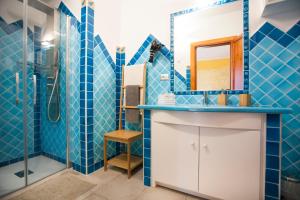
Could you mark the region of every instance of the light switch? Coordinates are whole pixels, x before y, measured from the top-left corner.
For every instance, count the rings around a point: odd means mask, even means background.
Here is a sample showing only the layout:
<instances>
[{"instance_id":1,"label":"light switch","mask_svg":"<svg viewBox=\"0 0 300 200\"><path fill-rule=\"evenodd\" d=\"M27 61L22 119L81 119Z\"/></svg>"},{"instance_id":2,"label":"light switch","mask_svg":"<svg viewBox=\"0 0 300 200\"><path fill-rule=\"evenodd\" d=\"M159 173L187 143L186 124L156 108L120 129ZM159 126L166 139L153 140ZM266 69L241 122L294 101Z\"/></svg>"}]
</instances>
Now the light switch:
<instances>
[{"instance_id":1,"label":"light switch","mask_svg":"<svg viewBox=\"0 0 300 200\"><path fill-rule=\"evenodd\" d=\"M160 80L162 81L169 80L169 74L160 74Z\"/></svg>"}]
</instances>

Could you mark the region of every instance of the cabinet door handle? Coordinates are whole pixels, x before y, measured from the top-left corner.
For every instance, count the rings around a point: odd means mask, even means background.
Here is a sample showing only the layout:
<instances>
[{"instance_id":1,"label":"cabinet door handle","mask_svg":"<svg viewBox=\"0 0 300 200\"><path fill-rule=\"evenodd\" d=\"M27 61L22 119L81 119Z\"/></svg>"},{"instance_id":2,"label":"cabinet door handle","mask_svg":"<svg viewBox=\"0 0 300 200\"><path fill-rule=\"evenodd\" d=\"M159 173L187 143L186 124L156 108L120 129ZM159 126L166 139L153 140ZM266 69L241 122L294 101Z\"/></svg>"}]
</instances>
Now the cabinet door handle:
<instances>
[{"instance_id":1,"label":"cabinet door handle","mask_svg":"<svg viewBox=\"0 0 300 200\"><path fill-rule=\"evenodd\" d=\"M196 147L196 143L193 141L189 144L194 148Z\"/></svg>"}]
</instances>

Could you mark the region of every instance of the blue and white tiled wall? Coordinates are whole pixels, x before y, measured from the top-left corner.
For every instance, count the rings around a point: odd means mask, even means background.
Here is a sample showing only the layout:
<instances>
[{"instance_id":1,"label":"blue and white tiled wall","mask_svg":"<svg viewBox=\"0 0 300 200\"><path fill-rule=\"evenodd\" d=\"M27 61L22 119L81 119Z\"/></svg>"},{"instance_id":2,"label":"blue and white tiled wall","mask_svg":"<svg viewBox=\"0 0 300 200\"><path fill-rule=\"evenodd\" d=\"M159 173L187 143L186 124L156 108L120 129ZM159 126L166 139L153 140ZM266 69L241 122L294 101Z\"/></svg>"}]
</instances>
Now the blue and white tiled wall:
<instances>
[{"instance_id":1,"label":"blue and white tiled wall","mask_svg":"<svg viewBox=\"0 0 300 200\"><path fill-rule=\"evenodd\" d=\"M300 20L286 32L285 32L267 22L251 37L250 44L250 92L253 96L254 103L261 105L267 105L288 107L293 109L293 113L284 115L282 117L282 135L283 139L282 146L282 169L283 175L294 176L300 176Z\"/></svg>"},{"instance_id":2,"label":"blue and white tiled wall","mask_svg":"<svg viewBox=\"0 0 300 200\"><path fill-rule=\"evenodd\" d=\"M66 128L65 119L66 115L65 110L66 97L65 99L66 91L66 81L65 76L66 72L65 59L66 46L65 45L66 41L66 37L64 36L66 32L66 15L61 12L60 21L60 30L62 34L60 39L59 56L60 54L59 63L59 84L60 114L60 118L57 122L53 122L49 121L48 117L48 113L47 109L48 109L47 90L47 78L53 71L47 73L43 73L41 76L41 121L41 149L44 154L51 157L61 161L65 162L66 156Z\"/></svg>"},{"instance_id":3,"label":"blue and white tiled wall","mask_svg":"<svg viewBox=\"0 0 300 200\"><path fill-rule=\"evenodd\" d=\"M80 151L80 99L79 95L80 91L79 85L80 77L80 29L79 31L80 26L79 23L75 17L72 17L71 20L70 34L69 53L70 62L69 69L69 98L70 96L69 115L70 120L69 122L71 126L69 126L70 130L70 160L73 164L73 166L77 166L77 170L81 164Z\"/></svg>"},{"instance_id":4,"label":"blue and white tiled wall","mask_svg":"<svg viewBox=\"0 0 300 200\"><path fill-rule=\"evenodd\" d=\"M41 92L41 73L37 70L35 69L34 73L36 76L36 82L37 86L36 93L36 103L34 106L34 151L37 152L41 152L41 133L40 129L41 121L41 98L40 100ZM34 31L33 35L34 41L34 64L38 64L39 63L39 59L38 58L42 51L41 46L41 35L42 31L41 27L35 26L34 27Z\"/></svg>"},{"instance_id":5,"label":"blue and white tiled wall","mask_svg":"<svg viewBox=\"0 0 300 200\"><path fill-rule=\"evenodd\" d=\"M110 132L116 129L116 82L115 65L104 44L102 40L98 34L94 41L94 78L93 82L94 86L94 128L93 132L94 138L93 142L94 144L94 161L96 165L96 169L103 165L103 155L104 133ZM116 155L116 142L109 142L107 148L107 156L111 157Z\"/></svg>"},{"instance_id":6,"label":"blue and white tiled wall","mask_svg":"<svg viewBox=\"0 0 300 200\"><path fill-rule=\"evenodd\" d=\"M93 0L83 0L81 10L81 23L80 27L81 34L80 39L81 43L80 62L80 140L81 158L81 162L80 171L86 174L93 171L94 165L94 150L93 139L94 117L94 113L93 84L94 70L93 68L94 56L94 1Z\"/></svg>"},{"instance_id":7,"label":"blue and white tiled wall","mask_svg":"<svg viewBox=\"0 0 300 200\"><path fill-rule=\"evenodd\" d=\"M281 159L280 155L281 147L281 136L282 136L280 131L281 125L281 115L277 114L267 114L266 135L266 153L265 157L266 161L265 178L265 198L266 200L271 199L280 199L280 178L281 162L280 164Z\"/></svg>"},{"instance_id":8,"label":"blue and white tiled wall","mask_svg":"<svg viewBox=\"0 0 300 200\"><path fill-rule=\"evenodd\" d=\"M66 70L65 62L66 50L66 30L67 16L71 17L70 18L71 24L70 28L69 49L69 114L69 134L70 139L69 148L70 161L72 165L75 170L80 171L81 169L81 157L80 134L80 73L80 23L73 14L62 1L59 6L59 10L61 14L60 23L61 32L64 33L61 37L60 46L61 59L60 60L61 73L62 79L60 85L64 84L66 84ZM59 146L64 149L64 152L66 148L64 145L66 140L65 135L65 129L60 129L60 131L63 131L64 138L62 138L54 145ZM57 159L60 160L65 161L65 154L60 158ZM65 94L60 96L65 104ZM65 118L61 118L62 122L65 127ZM65 89L61 92L65 93ZM63 114L66 115L65 110ZM64 109L65 107L60 108ZM66 87L65 85L62 87Z\"/></svg>"},{"instance_id":9,"label":"blue and white tiled wall","mask_svg":"<svg viewBox=\"0 0 300 200\"><path fill-rule=\"evenodd\" d=\"M84 173L89 173L103 166L103 134L117 128L118 120L120 84L121 73L120 68L125 62L125 53L117 54L116 65L108 53L103 42L99 36L94 37L93 32L94 22L90 23L83 20L79 23L65 5L61 3L60 10L64 13L61 17L61 28L65 31L66 14L72 16L70 58L70 125L70 157L75 169ZM251 37L250 50L250 92L253 96L253 103L261 105L269 105L289 107L293 108L293 114L283 115L282 169L284 174L291 175L300 174L300 104L299 100L300 86L300 24L299 22L286 33L268 23L264 25ZM1 85L4 89L1 93L1 125L0 130L5 136L0 139L0 163L20 159L23 155L22 112L22 89L20 93L21 101L17 107L14 103L14 69L7 68L12 66L16 67L16 62L22 58L22 42L16 38L21 38L22 30L21 24L13 24L14 28L8 27L4 20L0 18L0 44L1 52L8 54L0 56ZM31 113L28 120L32 135L29 141L30 147L29 152L33 154L40 151L59 158L63 161L65 157L65 124L63 120L56 124L47 123L46 115L45 82L41 76L40 90L41 94L40 106L41 122L39 129L41 144L41 148L34 148L37 130L33 113L38 113L32 106L27 107ZM165 48L156 54L153 64L147 63L147 104L156 104L159 95L166 92L170 92L170 82L160 80L160 74L169 73L171 64L169 49ZM280 143L274 138L267 138L269 143L267 150L268 156L275 159L269 159L269 168L267 163L267 182L266 193L269 197L279 188L277 179L278 167L273 165L279 155L277 151ZM127 65L140 64L148 60L151 43L155 38L150 34ZM150 128L145 122L144 149L144 169L146 185L150 183L150 152L148 147L150 143ZM196 95L178 95L176 99L177 103L184 104L202 103L202 96ZM65 106L65 66L62 62L60 79L62 107ZM85 30L92 33L86 44L88 48L81 52L80 38L85 34ZM133 154L142 155L143 151L142 141L138 141L132 147ZM120 151L119 144L110 143L108 156L112 156ZM29 53L33 58L34 42L29 34ZM238 105L238 95L230 95L229 104ZM268 124L268 130L267 134L273 131L277 134L278 125L274 126ZM140 126L126 123L125 128L139 130ZM181 88L187 87L186 81L175 75L176 82L182 80ZM62 61L65 54L64 38L61 44ZM210 95L210 104L216 104L216 95ZM92 17L92 8L85 10L88 17ZM85 56L91 58L85 63L80 62L81 58ZM145 118L150 124L150 113L145 112ZM62 119L66 118L64 108L62 110ZM28 67L28 78L33 74ZM86 150L85 142L92 144ZM86 116L88 124L82 123ZM18 148L3 149L6 146ZM83 114L86 108L89 115ZM9 45L8 41L12 41L14 45ZM33 91L28 91L30 97ZM14 49L20 49L17 53ZM32 99L28 100L32 105ZM83 78L87 74L87 79ZM32 81L28 79L30 85ZM86 93L85 85L88 89Z\"/></svg>"},{"instance_id":10,"label":"blue and white tiled wall","mask_svg":"<svg viewBox=\"0 0 300 200\"><path fill-rule=\"evenodd\" d=\"M170 69L170 62L168 58L168 52L164 46L162 51L158 52L155 57L154 61L151 65L148 61L150 53L151 42L155 39L153 35L149 35L143 43L137 52L129 62L127 65L128 66L136 64L142 64L147 62L147 78L146 76L147 81L146 98L146 104L156 104L158 97L158 95L165 92L165 93L169 91L168 87L170 83L167 81L160 81L160 74L168 74ZM138 140L132 144L132 153L138 155L143 155L143 144L142 140ZM140 124L131 124L126 122L126 129L135 130L141 130ZM124 115L123 119L126 117Z\"/></svg>"},{"instance_id":11,"label":"blue and white tiled wall","mask_svg":"<svg viewBox=\"0 0 300 200\"><path fill-rule=\"evenodd\" d=\"M137 52L129 62L128 65L139 64L141 64L147 62L147 82L146 99L146 104L156 104L159 94L166 93L170 91L169 86L169 81L161 81L160 78L160 74L168 74L170 71L170 65L169 52L166 47L162 47L164 48L156 54L154 61L152 64L148 62L149 57L150 53L151 42L156 39L153 35L149 35L143 43Z\"/></svg>"}]
</instances>

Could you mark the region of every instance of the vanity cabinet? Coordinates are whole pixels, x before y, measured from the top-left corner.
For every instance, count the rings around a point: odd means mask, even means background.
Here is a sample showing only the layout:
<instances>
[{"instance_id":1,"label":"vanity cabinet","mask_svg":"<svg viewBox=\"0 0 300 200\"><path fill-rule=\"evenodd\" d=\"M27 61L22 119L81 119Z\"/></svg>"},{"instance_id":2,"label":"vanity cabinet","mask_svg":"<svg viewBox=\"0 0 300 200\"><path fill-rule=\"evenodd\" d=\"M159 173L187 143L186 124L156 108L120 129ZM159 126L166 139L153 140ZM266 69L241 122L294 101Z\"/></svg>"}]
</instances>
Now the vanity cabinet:
<instances>
[{"instance_id":1,"label":"vanity cabinet","mask_svg":"<svg viewBox=\"0 0 300 200\"><path fill-rule=\"evenodd\" d=\"M237 130L233 129L207 128L199 128L200 132L199 165L199 193L222 199L231 199L229 200L237 199L250 200L259 199L260 167L260 132L258 131Z\"/></svg>"},{"instance_id":2,"label":"vanity cabinet","mask_svg":"<svg viewBox=\"0 0 300 200\"><path fill-rule=\"evenodd\" d=\"M232 113L211 113L171 112L152 111L151 129L152 183L169 187L193 194L211 199L248 200L262 199L262 177L264 173L263 169L264 162L261 155L265 148L262 146L265 136L262 130L264 126L262 122L264 115L260 114Z\"/></svg>"},{"instance_id":3,"label":"vanity cabinet","mask_svg":"<svg viewBox=\"0 0 300 200\"><path fill-rule=\"evenodd\" d=\"M155 174L156 180L161 183L170 183L175 186L180 188L198 192L198 178L197 171L198 173L199 142L199 138L198 127L193 126L175 125L171 125L160 123L154 127L154 132L156 129L158 134L152 134L152 155L155 155L155 160L153 160L153 174Z\"/></svg>"}]
</instances>

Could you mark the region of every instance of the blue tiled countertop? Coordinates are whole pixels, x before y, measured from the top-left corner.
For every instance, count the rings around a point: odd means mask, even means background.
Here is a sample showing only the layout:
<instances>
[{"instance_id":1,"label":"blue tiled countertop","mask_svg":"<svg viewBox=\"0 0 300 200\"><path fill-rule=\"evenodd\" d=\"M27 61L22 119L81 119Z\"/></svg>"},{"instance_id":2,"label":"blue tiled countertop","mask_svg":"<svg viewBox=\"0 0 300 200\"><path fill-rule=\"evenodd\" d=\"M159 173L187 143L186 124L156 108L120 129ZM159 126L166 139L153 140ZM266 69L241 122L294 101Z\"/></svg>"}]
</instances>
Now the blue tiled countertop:
<instances>
[{"instance_id":1,"label":"blue tiled countertop","mask_svg":"<svg viewBox=\"0 0 300 200\"><path fill-rule=\"evenodd\" d=\"M247 107L233 106L226 106L210 105L190 104L186 104L184 105L139 105L138 108L148 110L159 110L180 111L201 112L233 112L254 113L258 113L279 114L287 114L292 112L292 109L288 108L279 107L261 106L251 106Z\"/></svg>"}]
</instances>

